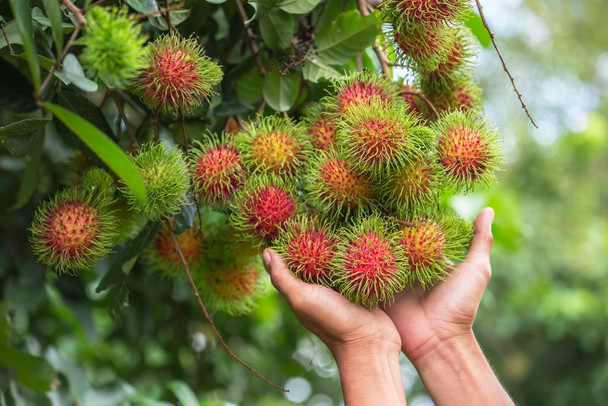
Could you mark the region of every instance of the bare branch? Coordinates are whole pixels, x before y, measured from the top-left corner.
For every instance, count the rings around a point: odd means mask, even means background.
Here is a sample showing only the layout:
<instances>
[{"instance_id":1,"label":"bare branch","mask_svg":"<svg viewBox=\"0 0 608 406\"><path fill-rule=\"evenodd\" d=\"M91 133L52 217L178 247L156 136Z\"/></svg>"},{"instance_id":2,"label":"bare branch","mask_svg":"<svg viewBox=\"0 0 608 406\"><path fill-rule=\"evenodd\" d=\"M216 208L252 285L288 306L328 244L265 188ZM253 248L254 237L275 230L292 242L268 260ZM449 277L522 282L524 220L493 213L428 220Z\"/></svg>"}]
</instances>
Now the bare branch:
<instances>
[{"instance_id":1,"label":"bare branch","mask_svg":"<svg viewBox=\"0 0 608 406\"><path fill-rule=\"evenodd\" d=\"M376 54L381 65L383 73L386 79L390 81L392 78L386 56L384 54L377 41L376 41L373 47L374 51ZM360 14L364 17L370 15L370 7L369 3L365 0L357 0L357 4Z\"/></svg>"},{"instance_id":2,"label":"bare branch","mask_svg":"<svg viewBox=\"0 0 608 406\"><path fill-rule=\"evenodd\" d=\"M246 12L240 0L235 0L236 6L241 19L244 25L245 30L245 34L247 38L248 44L253 56L259 72L262 77L266 77L266 71L259 57L257 47L255 43L253 31L246 23L248 19Z\"/></svg>"},{"instance_id":3,"label":"bare branch","mask_svg":"<svg viewBox=\"0 0 608 406\"><path fill-rule=\"evenodd\" d=\"M440 115L438 111L435 107L431 102L423 93L415 91L407 91L403 90L402 93L416 96L422 99L430 108L433 112L437 120L438 119L440 118Z\"/></svg>"},{"instance_id":4,"label":"bare branch","mask_svg":"<svg viewBox=\"0 0 608 406\"><path fill-rule=\"evenodd\" d=\"M70 11L75 16L77 20L79 25L82 26L86 25L86 20L82 12L83 11L71 2L73 1L67 0L62 0L62 2Z\"/></svg>"},{"instance_id":5,"label":"bare branch","mask_svg":"<svg viewBox=\"0 0 608 406\"><path fill-rule=\"evenodd\" d=\"M151 16L160 15L158 14L168 15L169 12L173 11L178 10L184 7L186 3L186 0L181 0L180 2L171 6L168 6L164 8L160 8L156 10L138 15L138 19L143 19L147 18Z\"/></svg>"}]
</instances>

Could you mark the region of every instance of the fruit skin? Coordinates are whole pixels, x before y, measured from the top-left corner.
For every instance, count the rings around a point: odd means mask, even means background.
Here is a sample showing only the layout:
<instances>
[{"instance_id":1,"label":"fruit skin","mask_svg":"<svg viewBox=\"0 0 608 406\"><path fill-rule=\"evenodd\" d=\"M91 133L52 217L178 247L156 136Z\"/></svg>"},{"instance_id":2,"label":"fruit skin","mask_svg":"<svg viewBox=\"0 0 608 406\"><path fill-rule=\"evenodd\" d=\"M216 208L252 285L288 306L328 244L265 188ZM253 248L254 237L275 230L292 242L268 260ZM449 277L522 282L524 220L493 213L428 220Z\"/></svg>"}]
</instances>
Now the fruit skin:
<instances>
[{"instance_id":1,"label":"fruit skin","mask_svg":"<svg viewBox=\"0 0 608 406\"><path fill-rule=\"evenodd\" d=\"M214 134L210 134L205 142L194 141L194 147L190 149L190 164L192 180L195 191L202 201L211 204L220 204L227 203L233 196L236 191L240 189L246 180L247 174L240 153L230 141L220 141L220 139L227 140L226 136L219 137Z\"/></svg>"},{"instance_id":2,"label":"fruit skin","mask_svg":"<svg viewBox=\"0 0 608 406\"><path fill-rule=\"evenodd\" d=\"M473 70L473 58L477 52L477 42L472 32L466 26L448 27L449 33L448 37L449 43L447 51L443 59L440 60L438 65L434 70L420 72L431 78L434 86L439 89L448 87L451 83L451 77L457 73L461 75L465 74L470 76Z\"/></svg>"},{"instance_id":3,"label":"fruit skin","mask_svg":"<svg viewBox=\"0 0 608 406\"><path fill-rule=\"evenodd\" d=\"M296 277L309 283L318 284L331 287L331 276L332 262L336 254L338 240L331 228L330 223L315 216L305 215L286 222L278 239L274 241L273 249L281 255L290 269Z\"/></svg>"},{"instance_id":4,"label":"fruit skin","mask_svg":"<svg viewBox=\"0 0 608 406\"><path fill-rule=\"evenodd\" d=\"M116 186L113 178L108 172L100 168L93 168L86 173L82 180L82 188L93 194L99 193L111 199L114 195L116 190Z\"/></svg>"},{"instance_id":5,"label":"fruit skin","mask_svg":"<svg viewBox=\"0 0 608 406\"><path fill-rule=\"evenodd\" d=\"M457 190L464 192L470 192L479 186L491 184L495 179L495 173L498 169L502 161L499 135L495 127L484 119L475 114L456 111L444 115L436 122L431 125L437 136L437 161L441 168L441 172L445 179L445 184Z\"/></svg>"},{"instance_id":6,"label":"fruit skin","mask_svg":"<svg viewBox=\"0 0 608 406\"><path fill-rule=\"evenodd\" d=\"M402 99L396 100L390 104L383 103L377 99L373 99L370 105L353 106L347 110L339 124L338 145L344 152L344 156L358 168L363 171L375 174L384 173L391 169L400 167L404 163L423 155L424 141L416 137L412 129L419 125L421 121L420 117L408 113L409 107Z\"/></svg>"},{"instance_id":7,"label":"fruit skin","mask_svg":"<svg viewBox=\"0 0 608 406\"><path fill-rule=\"evenodd\" d=\"M286 222L296 216L299 210L296 191L293 185L276 176L258 175L250 178L242 189L236 195L230 207L232 211L230 222L235 229L242 233L243 238L250 240L256 246L261 246L270 242L277 237Z\"/></svg>"},{"instance_id":8,"label":"fruit skin","mask_svg":"<svg viewBox=\"0 0 608 406\"><path fill-rule=\"evenodd\" d=\"M337 126L334 117L326 111L321 103L315 103L304 110L304 121L307 125L311 143L314 149L328 150L335 145L336 139L336 132Z\"/></svg>"},{"instance_id":9,"label":"fruit skin","mask_svg":"<svg viewBox=\"0 0 608 406\"><path fill-rule=\"evenodd\" d=\"M124 88L138 75L138 71L146 66L145 59L146 51L144 45L147 40L147 36L141 33L141 29L137 22L137 17L128 15L128 8L102 7L97 6L87 11L86 17L87 23L84 27L84 34L76 43L85 47L79 57L79 58L86 69L92 72L96 80L101 81L110 88Z\"/></svg>"},{"instance_id":10,"label":"fruit skin","mask_svg":"<svg viewBox=\"0 0 608 406\"><path fill-rule=\"evenodd\" d=\"M313 207L333 219L340 217L348 217L355 212L368 208L373 201L373 182L369 174L357 168L335 149L331 147L330 151L320 151L310 159L304 179L304 188L306 192L306 201Z\"/></svg>"},{"instance_id":11,"label":"fruit skin","mask_svg":"<svg viewBox=\"0 0 608 406\"><path fill-rule=\"evenodd\" d=\"M118 235L117 230L117 219L115 215L109 208L113 201L102 194L94 194L77 187L72 187L59 192L49 200L41 204L37 209L30 229L30 240L33 251L41 262L60 274L66 273L74 275L81 271L91 270L95 263L110 253Z\"/></svg>"},{"instance_id":12,"label":"fruit skin","mask_svg":"<svg viewBox=\"0 0 608 406\"><path fill-rule=\"evenodd\" d=\"M435 214L428 217L416 217L410 221L399 230L399 240L408 263L409 269L406 278L408 286L420 285L424 290L428 289L438 282L443 280L450 275L449 270L452 261L461 261L465 256L472 238L472 225L452 215Z\"/></svg>"},{"instance_id":13,"label":"fruit skin","mask_svg":"<svg viewBox=\"0 0 608 406\"><path fill-rule=\"evenodd\" d=\"M389 18L402 24L423 24L444 23L462 19L469 10L468 4L468 0L387 0L382 3L382 9Z\"/></svg>"},{"instance_id":14,"label":"fruit skin","mask_svg":"<svg viewBox=\"0 0 608 406\"><path fill-rule=\"evenodd\" d=\"M221 81L223 74L220 66L213 62L204 54L204 50L194 37L186 38L172 30L170 33L160 36L152 43L147 46L146 68L141 70L136 89L145 103L153 109L169 113L189 113L202 104L203 99L207 100L213 93L213 87Z\"/></svg>"},{"instance_id":15,"label":"fruit skin","mask_svg":"<svg viewBox=\"0 0 608 406\"><path fill-rule=\"evenodd\" d=\"M342 295L354 302L371 308L380 304L393 302L395 294L404 289L408 268L402 247L399 243L397 233L384 219L377 214L359 218L353 225L342 229L336 257L333 268L333 281Z\"/></svg>"},{"instance_id":16,"label":"fruit skin","mask_svg":"<svg viewBox=\"0 0 608 406\"><path fill-rule=\"evenodd\" d=\"M446 60L450 52L450 48L454 40L453 33L448 26L442 25L408 25L401 27L393 26L392 32L389 32L397 45L395 58L398 63L407 67L417 72L430 72L438 69L441 63Z\"/></svg>"},{"instance_id":17,"label":"fruit skin","mask_svg":"<svg viewBox=\"0 0 608 406\"><path fill-rule=\"evenodd\" d=\"M472 77L467 74L457 74L451 76L440 82L435 81L431 76L420 75L420 85L423 92L434 106L440 113L445 113L458 110L464 112L474 111L481 115L483 108L482 91Z\"/></svg>"},{"instance_id":18,"label":"fruit skin","mask_svg":"<svg viewBox=\"0 0 608 406\"><path fill-rule=\"evenodd\" d=\"M339 121L344 113L350 108L356 106L368 106L375 98L383 103L390 103L398 98L398 90L396 86L378 74L365 71L356 73L343 80L336 80L332 81L333 87L333 95L323 98L322 102L326 111L331 114L335 121Z\"/></svg>"},{"instance_id":19,"label":"fruit skin","mask_svg":"<svg viewBox=\"0 0 608 406\"><path fill-rule=\"evenodd\" d=\"M166 149L163 143L150 143L142 146L138 154L131 158L138 168L146 189L146 203L140 203L130 189L125 186L119 188L129 202L136 210L154 221L159 221L180 212L182 206L186 201L186 197L190 187L189 182L189 172L184 155L177 146Z\"/></svg>"},{"instance_id":20,"label":"fruit skin","mask_svg":"<svg viewBox=\"0 0 608 406\"><path fill-rule=\"evenodd\" d=\"M235 145L242 155L243 162L251 173L259 173L272 174L285 177L293 177L306 159L311 149L311 145L304 124L295 122L291 119L286 119L276 115L261 118L258 122L241 131L235 138Z\"/></svg>"}]
</instances>

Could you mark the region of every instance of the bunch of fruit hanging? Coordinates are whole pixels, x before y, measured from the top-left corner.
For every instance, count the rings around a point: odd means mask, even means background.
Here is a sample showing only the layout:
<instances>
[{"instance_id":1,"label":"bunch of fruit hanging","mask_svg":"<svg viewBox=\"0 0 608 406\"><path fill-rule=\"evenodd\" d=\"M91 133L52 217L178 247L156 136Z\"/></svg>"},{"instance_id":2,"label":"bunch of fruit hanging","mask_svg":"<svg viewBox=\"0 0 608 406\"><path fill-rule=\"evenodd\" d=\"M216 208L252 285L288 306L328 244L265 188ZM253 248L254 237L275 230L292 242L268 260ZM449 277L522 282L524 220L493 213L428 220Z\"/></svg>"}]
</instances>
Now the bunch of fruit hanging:
<instances>
[{"instance_id":1,"label":"bunch of fruit hanging","mask_svg":"<svg viewBox=\"0 0 608 406\"><path fill-rule=\"evenodd\" d=\"M249 312L266 285L260 269L260 253L263 246L278 250L297 278L334 289L352 301L370 308L392 299L397 292L419 286L427 290L449 276L449 262L462 260L471 240L472 226L447 209L443 197L448 194L467 193L490 183L500 163L499 134L484 117L480 91L472 77L475 40L461 21L470 7L466 0L387 0L381 5L384 21L382 41L394 41L395 63L407 67L407 82L392 82L374 73L361 72L333 81L333 89L299 119L279 115L255 116L235 133L206 133L195 145L173 146L155 138L129 151L147 191L144 204L128 186L101 168L90 170L78 184L60 192L38 208L31 230L31 241L40 261L63 274L89 270L118 244L133 239L149 221L159 225L140 259L148 269L169 277L181 277L186 264L207 306L235 315ZM173 31L147 43L135 19L121 9L95 6L86 15L87 24L77 44L83 48L80 59L84 67L105 87L131 89L155 113L178 117L207 101L223 74L221 68L209 59L195 37L185 38ZM194 209L196 214L191 228L178 227L180 212Z\"/></svg>"}]
</instances>

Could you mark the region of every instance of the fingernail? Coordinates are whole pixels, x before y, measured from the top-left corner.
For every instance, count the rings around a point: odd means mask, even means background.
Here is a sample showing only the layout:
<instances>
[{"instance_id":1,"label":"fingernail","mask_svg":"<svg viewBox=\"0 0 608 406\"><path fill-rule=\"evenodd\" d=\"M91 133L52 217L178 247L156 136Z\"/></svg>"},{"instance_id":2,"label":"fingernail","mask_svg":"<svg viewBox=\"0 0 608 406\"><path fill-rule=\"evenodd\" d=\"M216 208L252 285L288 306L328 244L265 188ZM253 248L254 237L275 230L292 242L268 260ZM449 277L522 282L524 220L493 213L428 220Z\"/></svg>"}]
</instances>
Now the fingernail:
<instances>
[{"instance_id":1,"label":"fingernail","mask_svg":"<svg viewBox=\"0 0 608 406\"><path fill-rule=\"evenodd\" d=\"M263 262L266 269L268 270L268 268L270 264L271 259L271 255L268 249L265 249L263 252Z\"/></svg>"},{"instance_id":2,"label":"fingernail","mask_svg":"<svg viewBox=\"0 0 608 406\"><path fill-rule=\"evenodd\" d=\"M493 209L494 208L489 208L490 214L490 219L493 220L494 218L495 213Z\"/></svg>"}]
</instances>

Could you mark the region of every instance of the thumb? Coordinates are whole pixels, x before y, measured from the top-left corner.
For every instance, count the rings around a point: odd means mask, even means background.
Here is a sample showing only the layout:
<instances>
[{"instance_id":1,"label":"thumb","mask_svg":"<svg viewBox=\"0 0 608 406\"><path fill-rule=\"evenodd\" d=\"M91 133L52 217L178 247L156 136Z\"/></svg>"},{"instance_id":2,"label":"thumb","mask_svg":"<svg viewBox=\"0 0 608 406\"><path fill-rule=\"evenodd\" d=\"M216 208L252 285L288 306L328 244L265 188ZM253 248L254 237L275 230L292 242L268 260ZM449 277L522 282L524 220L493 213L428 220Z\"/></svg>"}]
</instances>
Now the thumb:
<instances>
[{"instance_id":1,"label":"thumb","mask_svg":"<svg viewBox=\"0 0 608 406\"><path fill-rule=\"evenodd\" d=\"M292 302L294 297L299 291L305 283L295 278L279 254L270 249L265 249L263 253L263 260L266 271L269 273L272 283L279 292L285 296L288 301Z\"/></svg>"}]
</instances>

